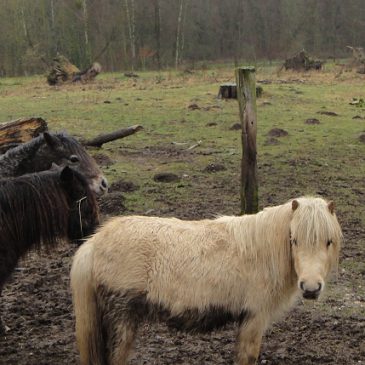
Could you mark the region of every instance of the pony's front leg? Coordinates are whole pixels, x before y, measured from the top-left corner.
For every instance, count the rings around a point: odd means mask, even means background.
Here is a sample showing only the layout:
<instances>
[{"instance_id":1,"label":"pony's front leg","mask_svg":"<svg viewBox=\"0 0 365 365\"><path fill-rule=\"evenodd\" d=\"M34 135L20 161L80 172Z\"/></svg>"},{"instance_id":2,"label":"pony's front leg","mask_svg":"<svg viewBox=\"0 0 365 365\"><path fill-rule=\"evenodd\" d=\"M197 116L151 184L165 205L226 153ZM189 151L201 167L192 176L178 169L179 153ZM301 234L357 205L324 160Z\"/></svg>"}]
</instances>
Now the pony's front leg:
<instances>
[{"instance_id":1,"label":"pony's front leg","mask_svg":"<svg viewBox=\"0 0 365 365\"><path fill-rule=\"evenodd\" d=\"M264 333L266 325L264 320L257 317L258 316L250 318L245 322L240 325L237 343L237 358L235 364L240 365L255 365L259 355L263 333Z\"/></svg>"}]
</instances>

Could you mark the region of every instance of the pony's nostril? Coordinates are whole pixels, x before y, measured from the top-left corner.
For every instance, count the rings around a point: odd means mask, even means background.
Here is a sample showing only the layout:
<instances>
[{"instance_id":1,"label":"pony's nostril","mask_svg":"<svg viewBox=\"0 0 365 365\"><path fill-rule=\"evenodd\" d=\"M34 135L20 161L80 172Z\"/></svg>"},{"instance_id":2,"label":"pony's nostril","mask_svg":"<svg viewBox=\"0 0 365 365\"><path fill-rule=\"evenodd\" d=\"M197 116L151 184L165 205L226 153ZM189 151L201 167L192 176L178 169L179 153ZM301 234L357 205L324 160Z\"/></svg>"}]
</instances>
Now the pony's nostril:
<instances>
[{"instance_id":1,"label":"pony's nostril","mask_svg":"<svg viewBox=\"0 0 365 365\"><path fill-rule=\"evenodd\" d=\"M101 186L105 191L108 187L108 184L106 179L104 177L101 182Z\"/></svg>"},{"instance_id":2,"label":"pony's nostril","mask_svg":"<svg viewBox=\"0 0 365 365\"><path fill-rule=\"evenodd\" d=\"M318 285L318 290L317 288L318 292L321 291L322 287L322 283L319 282Z\"/></svg>"},{"instance_id":3,"label":"pony's nostril","mask_svg":"<svg viewBox=\"0 0 365 365\"><path fill-rule=\"evenodd\" d=\"M300 288L303 292L305 290L304 287L304 281L301 281L300 284Z\"/></svg>"}]
</instances>

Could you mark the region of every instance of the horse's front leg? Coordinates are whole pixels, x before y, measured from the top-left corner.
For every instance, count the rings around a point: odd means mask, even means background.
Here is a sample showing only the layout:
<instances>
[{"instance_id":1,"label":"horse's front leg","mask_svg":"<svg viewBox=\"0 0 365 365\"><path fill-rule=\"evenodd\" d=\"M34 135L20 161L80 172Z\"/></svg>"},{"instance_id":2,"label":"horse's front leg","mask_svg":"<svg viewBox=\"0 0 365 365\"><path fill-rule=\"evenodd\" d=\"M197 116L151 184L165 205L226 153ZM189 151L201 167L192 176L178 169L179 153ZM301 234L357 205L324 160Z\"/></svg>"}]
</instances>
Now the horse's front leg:
<instances>
[{"instance_id":1,"label":"horse's front leg","mask_svg":"<svg viewBox=\"0 0 365 365\"><path fill-rule=\"evenodd\" d=\"M237 342L237 358L235 364L240 365L255 365L259 355L261 345L262 337L266 327L266 321L258 316L249 318L246 322L241 324L239 331Z\"/></svg>"}]
</instances>

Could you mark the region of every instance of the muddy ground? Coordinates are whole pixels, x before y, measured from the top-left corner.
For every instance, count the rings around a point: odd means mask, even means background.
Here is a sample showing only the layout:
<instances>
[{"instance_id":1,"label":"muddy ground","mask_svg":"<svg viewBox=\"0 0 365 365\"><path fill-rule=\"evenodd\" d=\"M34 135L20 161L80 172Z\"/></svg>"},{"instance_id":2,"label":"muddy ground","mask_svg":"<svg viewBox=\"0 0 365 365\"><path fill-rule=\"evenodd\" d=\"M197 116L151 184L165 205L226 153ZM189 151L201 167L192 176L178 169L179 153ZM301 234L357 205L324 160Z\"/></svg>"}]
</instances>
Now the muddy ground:
<instances>
[{"instance_id":1,"label":"muddy ground","mask_svg":"<svg viewBox=\"0 0 365 365\"><path fill-rule=\"evenodd\" d=\"M77 364L78 357L74 337L74 322L69 285L69 272L71 259L77 247L64 244L51 253L32 254L20 263L11 281L7 284L2 297L2 316L8 328L6 336L0 339L0 364L19 365ZM259 364L282 365L294 365L325 364L346 365L365 364L365 323L362 314L356 308L365 305L365 298L357 292L358 283L364 284L365 271L340 269L337 283L332 284L336 295L324 295L320 303L302 302L269 330L264 337ZM236 331L235 325L207 335L189 335L182 333L171 333L161 324L145 324L140 331L130 364L191 364L232 364ZM199 219L217 214L237 211L237 182L229 178L220 181L222 174L212 185L191 181L192 191L201 203L167 199L164 194L165 184L149 193L156 194L156 199L165 204L163 209L157 209L149 213L164 216L175 216L186 219ZM365 232L364 228L351 218L340 214L346 242L341 260L351 260L355 267L364 260L364 247L358 242ZM125 206L129 192L140 187L132 182L123 181L113 185L111 194L103 200L101 205L104 213L109 215L118 214L141 213ZM288 176L286 193L265 196L261 198L264 205L282 203L292 196L290 176ZM260 172L261 177L269 173L270 165L262 165ZM364 191L359 189L358 196L360 204L364 204ZM236 197L230 201L221 198L228 195Z\"/></svg>"}]
</instances>

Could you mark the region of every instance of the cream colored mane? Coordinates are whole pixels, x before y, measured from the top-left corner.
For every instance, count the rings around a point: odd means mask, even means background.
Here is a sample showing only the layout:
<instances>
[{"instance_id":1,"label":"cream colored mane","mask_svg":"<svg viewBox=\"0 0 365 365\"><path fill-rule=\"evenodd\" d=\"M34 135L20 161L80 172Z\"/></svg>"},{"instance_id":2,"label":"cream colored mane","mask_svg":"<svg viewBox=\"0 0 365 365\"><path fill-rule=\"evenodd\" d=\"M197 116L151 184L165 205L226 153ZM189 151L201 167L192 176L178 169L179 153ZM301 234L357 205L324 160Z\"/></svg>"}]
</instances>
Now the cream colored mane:
<instances>
[{"instance_id":1,"label":"cream colored mane","mask_svg":"<svg viewBox=\"0 0 365 365\"><path fill-rule=\"evenodd\" d=\"M330 213L328 207L328 203L321 198L311 197L302 197L297 199L299 206L297 210L293 213L292 204L292 200L282 205L266 208L262 211L253 215L245 215L240 217L228 216L224 216L217 218L216 222L225 224L228 228L230 234L234 239L234 243L239 254L256 261L258 265L262 265L266 266L273 276L279 280L282 274L288 270L288 265L290 266L291 260L290 237L300 237L299 243L315 249L318 244L331 240L336 243L337 251L337 256L333 258L334 267L338 261L338 254L342 238L342 232L335 215Z\"/></svg>"}]
</instances>

